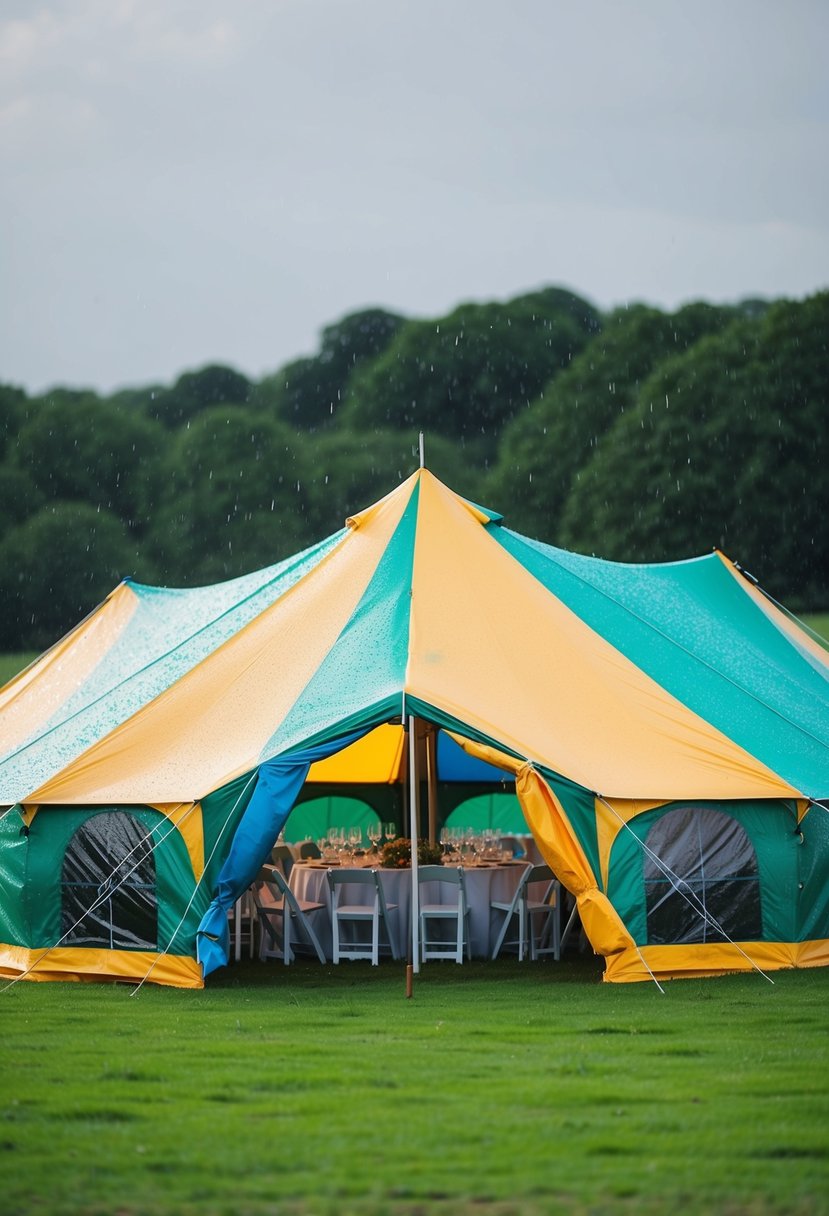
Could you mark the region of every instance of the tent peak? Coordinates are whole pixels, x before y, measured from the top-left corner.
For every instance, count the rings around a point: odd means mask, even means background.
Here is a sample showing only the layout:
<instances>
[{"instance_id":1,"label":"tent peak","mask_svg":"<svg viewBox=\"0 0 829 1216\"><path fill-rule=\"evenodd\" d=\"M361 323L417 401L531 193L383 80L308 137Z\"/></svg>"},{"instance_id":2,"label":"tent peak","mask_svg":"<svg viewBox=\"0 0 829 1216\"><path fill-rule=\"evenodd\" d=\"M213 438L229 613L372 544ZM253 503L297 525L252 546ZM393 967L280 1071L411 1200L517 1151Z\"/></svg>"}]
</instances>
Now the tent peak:
<instances>
[{"instance_id":1,"label":"tent peak","mask_svg":"<svg viewBox=\"0 0 829 1216\"><path fill-rule=\"evenodd\" d=\"M500 525L503 521L503 515L460 495L427 468L423 467L418 469L387 495L369 507L347 518L345 522L348 528L355 530L363 526L388 502L401 494L408 496L415 492L422 482L429 482L460 503L483 525Z\"/></svg>"}]
</instances>

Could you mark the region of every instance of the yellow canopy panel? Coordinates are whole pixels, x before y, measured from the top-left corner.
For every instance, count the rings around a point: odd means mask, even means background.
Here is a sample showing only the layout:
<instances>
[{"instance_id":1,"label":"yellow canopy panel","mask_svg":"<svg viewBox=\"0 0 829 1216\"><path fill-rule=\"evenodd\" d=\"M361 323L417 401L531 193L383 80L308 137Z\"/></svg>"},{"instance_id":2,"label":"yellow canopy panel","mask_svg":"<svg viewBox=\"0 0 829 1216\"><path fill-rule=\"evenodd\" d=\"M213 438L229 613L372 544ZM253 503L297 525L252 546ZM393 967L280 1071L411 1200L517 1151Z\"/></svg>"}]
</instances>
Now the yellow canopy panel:
<instances>
[{"instance_id":1,"label":"yellow canopy panel","mask_svg":"<svg viewBox=\"0 0 829 1216\"><path fill-rule=\"evenodd\" d=\"M31 795L27 801L61 803L177 802L197 798L258 765L264 747L334 645L362 597L406 505L407 495L390 495L359 528L354 529L300 582L165 692L87 751L82 757Z\"/></svg>"},{"instance_id":2,"label":"yellow canopy panel","mask_svg":"<svg viewBox=\"0 0 829 1216\"><path fill-rule=\"evenodd\" d=\"M401 726L385 724L370 732L348 747L326 759L312 765L307 779L308 783L335 784L365 783L370 784L394 784L403 780L405 763L405 734Z\"/></svg>"},{"instance_id":3,"label":"yellow canopy panel","mask_svg":"<svg viewBox=\"0 0 829 1216\"><path fill-rule=\"evenodd\" d=\"M138 603L136 595L127 584L120 584L96 611L0 691L0 713L3 725L2 750L10 752L46 727L68 702L90 673L113 647L134 613Z\"/></svg>"},{"instance_id":4,"label":"yellow canopy panel","mask_svg":"<svg viewBox=\"0 0 829 1216\"><path fill-rule=\"evenodd\" d=\"M489 537L458 497L425 472L420 481L420 506L414 563L408 692L524 756L597 791L619 797L723 798L791 796L795 791L759 761L681 703L585 623ZM516 604L521 604L520 623L516 620Z\"/></svg>"}]
</instances>

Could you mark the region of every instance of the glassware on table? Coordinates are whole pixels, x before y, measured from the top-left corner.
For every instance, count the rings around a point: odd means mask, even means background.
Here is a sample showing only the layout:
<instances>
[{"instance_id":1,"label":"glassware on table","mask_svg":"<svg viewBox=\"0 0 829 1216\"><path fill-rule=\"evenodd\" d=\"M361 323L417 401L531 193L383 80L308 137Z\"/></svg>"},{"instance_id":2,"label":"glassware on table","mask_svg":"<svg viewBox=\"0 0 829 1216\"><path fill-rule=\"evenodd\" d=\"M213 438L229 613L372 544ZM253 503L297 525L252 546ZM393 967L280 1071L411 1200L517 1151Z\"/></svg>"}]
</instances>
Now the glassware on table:
<instances>
[{"instance_id":1,"label":"glassware on table","mask_svg":"<svg viewBox=\"0 0 829 1216\"><path fill-rule=\"evenodd\" d=\"M479 858L479 840L476 832L471 827L467 827L464 832L462 839L462 858L465 865L470 866L475 866Z\"/></svg>"},{"instance_id":2,"label":"glassware on table","mask_svg":"<svg viewBox=\"0 0 829 1216\"><path fill-rule=\"evenodd\" d=\"M337 826L333 826L328 829L327 836L327 848L328 860L340 863L343 859L343 852L346 839L344 829Z\"/></svg>"},{"instance_id":3,"label":"glassware on table","mask_svg":"<svg viewBox=\"0 0 829 1216\"><path fill-rule=\"evenodd\" d=\"M372 846L374 852L379 855L379 846L382 835L382 827L379 821L373 821L368 825L367 834Z\"/></svg>"},{"instance_id":4,"label":"glassware on table","mask_svg":"<svg viewBox=\"0 0 829 1216\"><path fill-rule=\"evenodd\" d=\"M395 823L388 822L383 824L383 834L387 842L396 838L397 834L397 828Z\"/></svg>"},{"instance_id":5,"label":"glassware on table","mask_svg":"<svg viewBox=\"0 0 829 1216\"><path fill-rule=\"evenodd\" d=\"M357 854L362 850L362 829L358 826L351 826L348 830L348 838L347 847L352 864L356 864Z\"/></svg>"}]
</instances>

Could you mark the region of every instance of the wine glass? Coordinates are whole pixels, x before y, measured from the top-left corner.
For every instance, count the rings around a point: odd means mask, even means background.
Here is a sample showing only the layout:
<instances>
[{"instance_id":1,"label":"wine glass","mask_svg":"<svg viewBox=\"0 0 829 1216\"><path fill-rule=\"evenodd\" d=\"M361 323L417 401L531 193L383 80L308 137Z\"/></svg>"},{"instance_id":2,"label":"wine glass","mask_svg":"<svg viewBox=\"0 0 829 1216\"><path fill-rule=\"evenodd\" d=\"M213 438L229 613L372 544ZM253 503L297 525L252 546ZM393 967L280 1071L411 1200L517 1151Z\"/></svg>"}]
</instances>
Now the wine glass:
<instances>
[{"instance_id":1,"label":"wine glass","mask_svg":"<svg viewBox=\"0 0 829 1216\"><path fill-rule=\"evenodd\" d=\"M444 826L440 831L439 839L443 852L443 859L444 864L448 863L449 857L453 842L452 829Z\"/></svg>"},{"instance_id":2,"label":"wine glass","mask_svg":"<svg viewBox=\"0 0 829 1216\"><path fill-rule=\"evenodd\" d=\"M374 852L379 854L379 843L382 836L382 827L379 820L370 822L367 829L367 834L373 848Z\"/></svg>"},{"instance_id":3,"label":"wine glass","mask_svg":"<svg viewBox=\"0 0 829 1216\"><path fill-rule=\"evenodd\" d=\"M396 823L386 822L383 826L383 833L387 842L389 842L395 839L397 835Z\"/></svg>"},{"instance_id":4,"label":"wine glass","mask_svg":"<svg viewBox=\"0 0 829 1216\"><path fill-rule=\"evenodd\" d=\"M348 847L351 858L352 864L355 863L357 854L362 845L362 831L360 827L354 825L349 827L348 832Z\"/></svg>"}]
</instances>

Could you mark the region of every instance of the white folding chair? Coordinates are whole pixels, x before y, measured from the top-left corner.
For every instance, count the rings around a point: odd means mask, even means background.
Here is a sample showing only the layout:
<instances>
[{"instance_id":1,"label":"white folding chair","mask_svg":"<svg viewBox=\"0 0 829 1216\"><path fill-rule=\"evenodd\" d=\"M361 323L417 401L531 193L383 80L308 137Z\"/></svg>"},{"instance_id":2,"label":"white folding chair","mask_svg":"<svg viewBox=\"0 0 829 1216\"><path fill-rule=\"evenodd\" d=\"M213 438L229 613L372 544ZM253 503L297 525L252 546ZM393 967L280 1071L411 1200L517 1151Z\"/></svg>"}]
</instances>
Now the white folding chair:
<instances>
[{"instance_id":1,"label":"white folding chair","mask_svg":"<svg viewBox=\"0 0 829 1216\"><path fill-rule=\"evenodd\" d=\"M272 866L278 867L285 879L289 881L294 860L294 853L288 845L283 844L274 846L271 852L270 862Z\"/></svg>"},{"instance_id":2,"label":"white folding chair","mask_svg":"<svg viewBox=\"0 0 829 1216\"><path fill-rule=\"evenodd\" d=\"M261 930L259 955L262 960L280 956L286 965L294 961L295 953L292 942L301 937L312 947L321 963L325 963L326 958L309 918L311 914L326 909L323 903L299 900L290 889L280 869L276 866L263 868L260 872L256 884L250 889Z\"/></svg>"},{"instance_id":3,"label":"white folding chair","mask_svg":"<svg viewBox=\"0 0 829 1216\"><path fill-rule=\"evenodd\" d=\"M469 914L463 868L459 867L448 867L440 865L425 865L418 868L418 889L427 883L438 883L454 886L456 897L454 903L430 903L420 902L420 945L421 961L432 959L452 959L459 964L463 962L464 953L471 959L469 924ZM446 936L431 937L431 930L437 931L439 922L454 924L454 942Z\"/></svg>"},{"instance_id":4,"label":"white folding chair","mask_svg":"<svg viewBox=\"0 0 829 1216\"><path fill-rule=\"evenodd\" d=\"M255 915L250 892L246 891L237 900L228 914L228 919L233 928L234 956L236 962L241 960L244 945L248 946L250 959L254 957L255 950L254 945L255 935L254 931Z\"/></svg>"},{"instance_id":5,"label":"white folding chair","mask_svg":"<svg viewBox=\"0 0 829 1216\"><path fill-rule=\"evenodd\" d=\"M398 904L387 904L378 872L374 869L328 869L328 880L332 896L332 915L333 963L338 964L341 959L370 959L372 965L378 965L381 946L380 931L382 925L392 957L398 960L399 954L395 936L390 932L389 913L397 910ZM342 903L343 888L360 886L369 888L369 902L355 903ZM371 940L362 939L356 934L346 941L342 940L340 930L342 925L349 924L355 926L368 923L371 927Z\"/></svg>"},{"instance_id":6,"label":"white folding chair","mask_svg":"<svg viewBox=\"0 0 829 1216\"><path fill-rule=\"evenodd\" d=\"M552 953L556 960L560 960L561 942L561 898L560 885L547 864L527 867L510 902L491 901L490 908L505 914L491 957L495 959L505 945L517 946L519 961L523 961L528 948L531 961L543 955ZM538 883L546 883L542 897L533 897L530 887ZM507 932L517 919L517 937L507 941Z\"/></svg>"}]
</instances>

